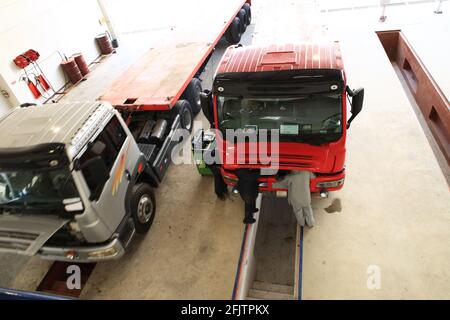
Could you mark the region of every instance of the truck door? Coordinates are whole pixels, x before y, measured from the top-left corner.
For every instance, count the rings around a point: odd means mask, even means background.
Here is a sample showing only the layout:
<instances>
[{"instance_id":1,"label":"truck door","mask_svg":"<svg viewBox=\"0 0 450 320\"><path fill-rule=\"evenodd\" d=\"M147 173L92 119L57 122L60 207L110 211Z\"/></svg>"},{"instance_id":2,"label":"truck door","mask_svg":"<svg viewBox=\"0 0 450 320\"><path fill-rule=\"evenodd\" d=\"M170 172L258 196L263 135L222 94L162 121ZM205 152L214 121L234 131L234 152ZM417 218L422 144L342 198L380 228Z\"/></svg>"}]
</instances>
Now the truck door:
<instances>
[{"instance_id":1,"label":"truck door","mask_svg":"<svg viewBox=\"0 0 450 320\"><path fill-rule=\"evenodd\" d=\"M86 151L80 158L80 165L83 166L83 164L92 159L100 156L110 174L109 180L105 182L98 182L88 170L82 170L83 175L87 185L91 193L91 203L94 210L98 213L99 217L110 230L114 232L122 221L126 213L125 203L126 193L130 183L128 176L134 168L139 150L132 136L125 130L123 122L115 114L95 140L91 143Z\"/></svg>"}]
</instances>

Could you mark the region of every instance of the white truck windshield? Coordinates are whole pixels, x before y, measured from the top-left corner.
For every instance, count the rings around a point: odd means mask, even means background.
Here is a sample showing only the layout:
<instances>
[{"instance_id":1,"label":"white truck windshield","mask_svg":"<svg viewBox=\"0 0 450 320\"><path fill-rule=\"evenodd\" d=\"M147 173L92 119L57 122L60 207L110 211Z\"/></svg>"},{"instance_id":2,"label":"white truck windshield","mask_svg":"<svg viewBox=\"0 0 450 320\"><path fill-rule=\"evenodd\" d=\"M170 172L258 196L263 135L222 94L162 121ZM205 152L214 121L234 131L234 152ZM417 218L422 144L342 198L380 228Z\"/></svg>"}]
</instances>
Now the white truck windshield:
<instances>
[{"instance_id":1,"label":"white truck windshield","mask_svg":"<svg viewBox=\"0 0 450 320\"><path fill-rule=\"evenodd\" d=\"M74 183L72 176L68 168L59 168L55 169L36 170L20 169L20 171L14 171L0 172L0 206L29 206L50 205L61 206L65 200L78 199L79 195Z\"/></svg>"}]
</instances>

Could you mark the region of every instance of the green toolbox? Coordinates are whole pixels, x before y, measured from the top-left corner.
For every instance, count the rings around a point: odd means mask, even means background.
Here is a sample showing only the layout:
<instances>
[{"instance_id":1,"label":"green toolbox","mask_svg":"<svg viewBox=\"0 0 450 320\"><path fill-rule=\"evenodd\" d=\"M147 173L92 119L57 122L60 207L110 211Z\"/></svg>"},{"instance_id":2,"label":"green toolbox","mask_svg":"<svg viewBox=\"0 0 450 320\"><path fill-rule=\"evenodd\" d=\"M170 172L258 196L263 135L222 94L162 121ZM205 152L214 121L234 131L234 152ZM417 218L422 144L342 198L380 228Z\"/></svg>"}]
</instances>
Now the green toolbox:
<instances>
[{"instance_id":1,"label":"green toolbox","mask_svg":"<svg viewBox=\"0 0 450 320\"><path fill-rule=\"evenodd\" d=\"M216 146L215 134L210 130L199 130L194 136L192 140L192 148L194 161L200 174L203 176L212 176L212 172L207 166L204 159L205 154L212 151Z\"/></svg>"}]
</instances>

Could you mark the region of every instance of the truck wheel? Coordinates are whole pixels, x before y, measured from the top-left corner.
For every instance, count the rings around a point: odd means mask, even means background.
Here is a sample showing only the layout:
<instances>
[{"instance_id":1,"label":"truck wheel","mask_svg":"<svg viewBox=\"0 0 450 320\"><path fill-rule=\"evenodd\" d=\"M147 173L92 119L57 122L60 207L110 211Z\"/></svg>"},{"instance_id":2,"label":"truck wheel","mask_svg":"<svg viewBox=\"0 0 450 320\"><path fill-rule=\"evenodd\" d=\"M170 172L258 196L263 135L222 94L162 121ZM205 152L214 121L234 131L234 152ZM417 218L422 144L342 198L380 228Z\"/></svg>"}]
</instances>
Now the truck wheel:
<instances>
[{"instance_id":1,"label":"truck wheel","mask_svg":"<svg viewBox=\"0 0 450 320\"><path fill-rule=\"evenodd\" d=\"M132 194L131 202L130 204L132 216L137 234L144 234L148 232L154 220L156 209L156 203L154 193L152 188L148 184L144 183L139 183L133 187Z\"/></svg>"},{"instance_id":2,"label":"truck wheel","mask_svg":"<svg viewBox=\"0 0 450 320\"><path fill-rule=\"evenodd\" d=\"M247 25L250 25L251 23L252 17L251 8L250 4L246 3L247 4L244 4L243 8L246 12L247 16Z\"/></svg>"},{"instance_id":3,"label":"truck wheel","mask_svg":"<svg viewBox=\"0 0 450 320\"><path fill-rule=\"evenodd\" d=\"M242 34L241 31L240 23L241 23L239 18L235 17L233 21L230 25L225 35L226 36L226 40L231 44L237 44L240 42Z\"/></svg>"},{"instance_id":4,"label":"truck wheel","mask_svg":"<svg viewBox=\"0 0 450 320\"><path fill-rule=\"evenodd\" d=\"M191 133L193 129L193 115L192 108L190 104L187 100L179 100L175 106L174 109L175 112L180 115L181 128L188 130Z\"/></svg>"},{"instance_id":5,"label":"truck wheel","mask_svg":"<svg viewBox=\"0 0 450 320\"><path fill-rule=\"evenodd\" d=\"M246 31L247 25L247 15L245 10L243 9L241 9L238 14L238 16L240 21L241 33L244 33Z\"/></svg>"},{"instance_id":6,"label":"truck wheel","mask_svg":"<svg viewBox=\"0 0 450 320\"><path fill-rule=\"evenodd\" d=\"M193 114L196 115L201 111L201 103L200 94L202 91L202 84L200 80L196 78L194 78L190 83L186 89L182 97L182 99L187 100L190 104L191 105Z\"/></svg>"}]
</instances>

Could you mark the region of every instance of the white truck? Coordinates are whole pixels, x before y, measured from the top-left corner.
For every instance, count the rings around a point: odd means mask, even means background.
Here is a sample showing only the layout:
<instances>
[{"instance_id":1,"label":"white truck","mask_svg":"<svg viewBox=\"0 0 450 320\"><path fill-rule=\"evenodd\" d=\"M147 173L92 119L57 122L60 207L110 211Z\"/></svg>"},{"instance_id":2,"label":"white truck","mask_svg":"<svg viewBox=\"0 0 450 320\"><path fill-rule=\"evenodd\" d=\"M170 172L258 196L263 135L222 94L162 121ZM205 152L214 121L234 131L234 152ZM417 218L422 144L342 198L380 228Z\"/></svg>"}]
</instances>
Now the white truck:
<instances>
[{"instance_id":1,"label":"white truck","mask_svg":"<svg viewBox=\"0 0 450 320\"><path fill-rule=\"evenodd\" d=\"M15 109L0 121L0 132L8 132L8 137L0 140L0 251L18 253L32 256L37 254L44 258L55 260L95 261L121 257L135 232L144 233L150 228L154 218L156 207L153 189L160 182L149 164L152 157L150 145L142 144L138 145L119 113L108 102L57 104ZM179 115L174 120L170 136L180 126Z\"/></svg>"},{"instance_id":2,"label":"white truck","mask_svg":"<svg viewBox=\"0 0 450 320\"><path fill-rule=\"evenodd\" d=\"M191 33L181 25L162 47L152 49L120 76L102 96L99 102L59 104L16 108L0 120L0 248L0 252L11 252L30 256L38 255L46 259L62 261L93 262L121 258L135 233L147 233L155 216L156 205L153 191L162 181L171 162L172 149L181 141L175 135L179 129L192 131L194 117L201 109L200 94L202 90L201 82L196 77L202 70L220 39L224 36L229 43L237 43L251 19L251 0L228 0L212 5L206 0L199 0L205 10L200 11L193 7L202 24L191 25Z\"/></svg>"}]
</instances>

